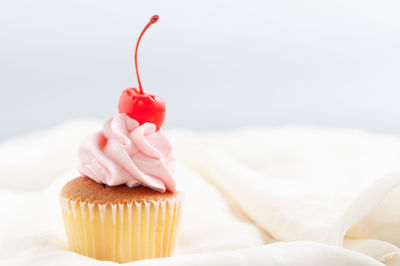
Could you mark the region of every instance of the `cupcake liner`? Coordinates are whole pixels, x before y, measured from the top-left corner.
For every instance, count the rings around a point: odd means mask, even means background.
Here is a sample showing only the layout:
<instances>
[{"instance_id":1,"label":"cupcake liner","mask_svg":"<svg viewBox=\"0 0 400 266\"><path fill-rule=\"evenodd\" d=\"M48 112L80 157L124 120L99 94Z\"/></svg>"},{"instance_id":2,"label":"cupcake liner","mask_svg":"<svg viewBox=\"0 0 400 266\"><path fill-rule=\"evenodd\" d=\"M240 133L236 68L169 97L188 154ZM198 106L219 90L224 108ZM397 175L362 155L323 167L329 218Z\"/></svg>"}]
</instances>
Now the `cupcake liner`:
<instances>
[{"instance_id":1,"label":"cupcake liner","mask_svg":"<svg viewBox=\"0 0 400 266\"><path fill-rule=\"evenodd\" d=\"M72 251L94 258L101 260L108 260L122 263L142 259L172 256L173 254L178 226L182 210L182 206L183 198L180 192L176 197L165 199L145 201L135 201L128 203L111 203L101 204L77 200L73 200L60 196L60 199L68 243L68 248Z\"/></svg>"}]
</instances>

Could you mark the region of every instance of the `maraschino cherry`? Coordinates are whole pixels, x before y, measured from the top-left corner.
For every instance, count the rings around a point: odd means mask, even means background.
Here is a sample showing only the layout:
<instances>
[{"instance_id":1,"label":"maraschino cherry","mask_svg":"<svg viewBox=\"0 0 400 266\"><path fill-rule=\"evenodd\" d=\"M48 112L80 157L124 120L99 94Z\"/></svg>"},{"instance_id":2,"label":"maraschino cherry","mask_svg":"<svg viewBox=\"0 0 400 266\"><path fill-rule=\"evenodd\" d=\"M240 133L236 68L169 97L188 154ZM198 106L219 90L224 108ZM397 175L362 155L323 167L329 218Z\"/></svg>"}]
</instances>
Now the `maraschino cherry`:
<instances>
[{"instance_id":1,"label":"maraschino cherry","mask_svg":"<svg viewBox=\"0 0 400 266\"><path fill-rule=\"evenodd\" d=\"M135 64L137 79L138 79L139 89L135 88L129 88L123 91L120 97L119 102L119 113L125 113L132 118L136 120L141 124L147 122L152 123L156 126L156 130L160 129L164 121L165 115L165 104L164 100L160 97L156 95L147 93L143 90L139 75L137 63L137 54L140 41L142 37L145 32L150 26L158 21L159 17L158 15L153 15L150 20L141 33L137 41L135 52Z\"/></svg>"}]
</instances>

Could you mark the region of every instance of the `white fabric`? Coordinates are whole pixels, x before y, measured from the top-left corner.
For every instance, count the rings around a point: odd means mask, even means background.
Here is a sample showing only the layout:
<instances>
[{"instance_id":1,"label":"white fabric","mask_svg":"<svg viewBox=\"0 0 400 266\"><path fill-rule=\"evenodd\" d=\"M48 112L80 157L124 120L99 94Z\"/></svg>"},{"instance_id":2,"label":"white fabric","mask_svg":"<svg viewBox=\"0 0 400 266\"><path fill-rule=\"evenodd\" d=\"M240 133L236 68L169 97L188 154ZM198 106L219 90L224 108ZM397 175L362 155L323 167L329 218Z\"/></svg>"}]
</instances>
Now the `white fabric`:
<instances>
[{"instance_id":1,"label":"white fabric","mask_svg":"<svg viewBox=\"0 0 400 266\"><path fill-rule=\"evenodd\" d=\"M179 130L167 132L173 143L179 164L176 176L178 187L186 193L184 210L175 257L134 262L126 265L340 265L400 265L400 209L397 204L400 200L400 165L400 138L384 135L377 135L351 130L326 129L307 127L282 127L267 129L249 129L228 133L203 134ZM23 137L3 141L0 146L0 265L111 265L115 263L98 261L67 251L66 243L57 194L64 183L76 175L74 168L77 164L76 151L81 138L100 127L100 123L89 121L75 121L50 130Z\"/></svg>"}]
</instances>

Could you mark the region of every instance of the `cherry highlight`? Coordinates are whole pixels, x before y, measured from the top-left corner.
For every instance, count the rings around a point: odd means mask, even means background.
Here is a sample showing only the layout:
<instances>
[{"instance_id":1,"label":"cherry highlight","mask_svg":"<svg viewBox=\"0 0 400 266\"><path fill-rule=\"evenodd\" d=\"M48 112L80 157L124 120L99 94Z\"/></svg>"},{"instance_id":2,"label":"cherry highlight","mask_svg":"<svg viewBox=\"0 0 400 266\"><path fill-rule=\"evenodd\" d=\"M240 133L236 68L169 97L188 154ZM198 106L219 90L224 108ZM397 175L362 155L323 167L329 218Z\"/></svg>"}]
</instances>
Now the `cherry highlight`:
<instances>
[{"instance_id":1,"label":"cherry highlight","mask_svg":"<svg viewBox=\"0 0 400 266\"><path fill-rule=\"evenodd\" d=\"M135 65L136 73L138 81L139 87L139 92L140 94L144 94L144 93L140 79L137 62L137 54L140 41L142 37L146 31L151 25L155 23L159 20L159 16L157 15L153 15L148 23L144 28L141 33L137 41L135 52Z\"/></svg>"}]
</instances>

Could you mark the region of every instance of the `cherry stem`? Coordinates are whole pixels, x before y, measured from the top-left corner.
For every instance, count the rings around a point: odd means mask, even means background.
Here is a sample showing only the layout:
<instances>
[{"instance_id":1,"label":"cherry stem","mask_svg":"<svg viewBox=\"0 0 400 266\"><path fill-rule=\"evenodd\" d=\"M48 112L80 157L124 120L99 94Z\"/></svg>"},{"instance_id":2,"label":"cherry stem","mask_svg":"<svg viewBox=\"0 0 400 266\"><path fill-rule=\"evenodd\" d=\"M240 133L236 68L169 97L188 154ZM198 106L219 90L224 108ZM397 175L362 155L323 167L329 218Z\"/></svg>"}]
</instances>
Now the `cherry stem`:
<instances>
[{"instance_id":1,"label":"cherry stem","mask_svg":"<svg viewBox=\"0 0 400 266\"><path fill-rule=\"evenodd\" d=\"M135 52L135 63L136 73L138 81L139 86L140 94L144 94L144 93L140 79L137 62L137 54L140 41L143 35L150 26L155 23L159 20L159 16L157 15L155 15L151 17L149 22L148 23L142 31L137 41Z\"/></svg>"}]
</instances>

